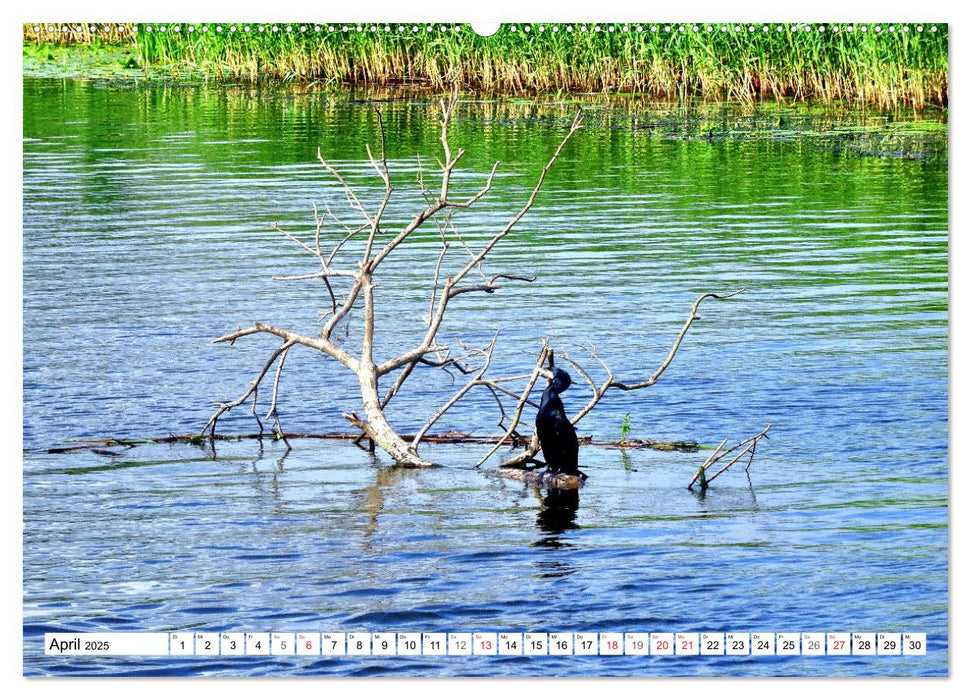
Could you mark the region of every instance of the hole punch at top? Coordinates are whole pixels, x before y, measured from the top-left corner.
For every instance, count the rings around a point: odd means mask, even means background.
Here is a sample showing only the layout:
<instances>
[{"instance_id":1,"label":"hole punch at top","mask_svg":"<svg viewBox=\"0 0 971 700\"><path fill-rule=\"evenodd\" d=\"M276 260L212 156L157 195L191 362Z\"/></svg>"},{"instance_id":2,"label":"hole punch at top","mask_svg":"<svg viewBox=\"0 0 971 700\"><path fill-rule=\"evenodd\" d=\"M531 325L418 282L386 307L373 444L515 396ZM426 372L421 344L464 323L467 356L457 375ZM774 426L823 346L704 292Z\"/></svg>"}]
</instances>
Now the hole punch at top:
<instances>
[{"instance_id":1,"label":"hole punch at top","mask_svg":"<svg viewBox=\"0 0 971 700\"><path fill-rule=\"evenodd\" d=\"M480 36L484 37L488 37L498 32L501 27L501 23L491 23L477 22L470 25L473 31Z\"/></svg>"}]
</instances>

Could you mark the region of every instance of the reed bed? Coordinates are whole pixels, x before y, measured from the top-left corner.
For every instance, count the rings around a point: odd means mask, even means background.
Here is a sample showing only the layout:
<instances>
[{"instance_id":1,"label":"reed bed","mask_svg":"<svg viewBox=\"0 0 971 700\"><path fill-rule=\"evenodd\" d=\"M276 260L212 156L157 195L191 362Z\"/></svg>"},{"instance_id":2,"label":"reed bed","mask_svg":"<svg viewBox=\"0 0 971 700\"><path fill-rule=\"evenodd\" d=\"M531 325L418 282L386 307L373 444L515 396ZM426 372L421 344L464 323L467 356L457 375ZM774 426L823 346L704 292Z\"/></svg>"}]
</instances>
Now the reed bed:
<instances>
[{"instance_id":1,"label":"reed bed","mask_svg":"<svg viewBox=\"0 0 971 700\"><path fill-rule=\"evenodd\" d=\"M477 35L468 25L382 24L300 24L94 25L79 23L56 25L25 25L26 42L131 44L146 72L198 70L211 79L239 82L294 81L332 86L355 85L381 88L404 83L442 91L457 77L468 89L487 94L529 95L562 92L634 93L667 100L726 100L749 104L765 100L846 102L892 108L907 105L917 109L948 104L948 28L946 24L866 24L506 25L490 38Z\"/></svg>"}]
</instances>

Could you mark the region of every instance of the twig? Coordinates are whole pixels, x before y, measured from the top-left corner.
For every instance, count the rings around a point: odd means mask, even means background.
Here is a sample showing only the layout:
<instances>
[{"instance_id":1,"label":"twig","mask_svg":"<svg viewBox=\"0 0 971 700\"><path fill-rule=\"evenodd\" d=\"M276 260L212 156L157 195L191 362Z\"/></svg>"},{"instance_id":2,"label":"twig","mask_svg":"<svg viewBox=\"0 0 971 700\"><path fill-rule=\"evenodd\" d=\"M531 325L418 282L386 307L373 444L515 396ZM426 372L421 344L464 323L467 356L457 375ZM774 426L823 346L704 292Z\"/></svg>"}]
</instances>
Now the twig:
<instances>
[{"instance_id":1,"label":"twig","mask_svg":"<svg viewBox=\"0 0 971 700\"><path fill-rule=\"evenodd\" d=\"M499 448L513 433L518 425L522 412L534 385L542 372L544 364L549 353L549 349L548 342L544 339L543 344L532 373L529 380L520 397L510 425L503 436L474 466L476 468L480 466L492 456Z\"/></svg>"},{"instance_id":2,"label":"twig","mask_svg":"<svg viewBox=\"0 0 971 700\"><path fill-rule=\"evenodd\" d=\"M270 357L249 387L240 397L233 401L221 404L200 432L200 436L204 435L207 429L211 429L211 435L215 435L216 424L219 417L224 413L241 404L257 391L259 386L269 369L280 355L288 350L296 342L288 340L273 352ZM261 432L262 434L262 424L257 417ZM256 415L254 405L254 416Z\"/></svg>"},{"instance_id":3,"label":"twig","mask_svg":"<svg viewBox=\"0 0 971 700\"><path fill-rule=\"evenodd\" d=\"M282 438L289 449L290 445L282 429L277 408L277 404L281 374L282 374L283 366L290 348L289 347L281 353L277 364L277 368L274 380L270 409L266 415L266 419L273 418L277 438Z\"/></svg>"},{"instance_id":4,"label":"twig","mask_svg":"<svg viewBox=\"0 0 971 700\"><path fill-rule=\"evenodd\" d=\"M678 335L667 356L650 378L641 382L629 384L617 381L612 381L611 386L626 391L635 390L653 385L668 367L674 358L684 338L694 321L699 320L698 309L704 300L710 298L722 300L733 297L745 291L744 289L739 289L733 292L725 294L707 293L700 296L693 305L688 318Z\"/></svg>"},{"instance_id":5,"label":"twig","mask_svg":"<svg viewBox=\"0 0 971 700\"><path fill-rule=\"evenodd\" d=\"M767 434L772 424L768 424L760 433L743 440L729 448L723 449L727 439L723 441L698 469L687 487L691 491L696 482L701 482L702 489L706 489L708 484L731 467L747 454L754 456L756 446L762 438L768 438ZM723 467L710 477L706 471L723 458L741 449L741 451ZM752 463L750 458L749 465Z\"/></svg>"},{"instance_id":6,"label":"twig","mask_svg":"<svg viewBox=\"0 0 971 700\"><path fill-rule=\"evenodd\" d=\"M318 147L317 156L318 160L327 171L343 186L346 197L351 207L361 213L370 226L374 224L371 216L361 202L355 191L332 165L325 161Z\"/></svg>"},{"instance_id":7,"label":"twig","mask_svg":"<svg viewBox=\"0 0 971 700\"><path fill-rule=\"evenodd\" d=\"M415 449L429 429L457 402L470 390L481 382L482 377L488 369L491 362L494 348L499 334L497 329L491 341L482 352L484 356L483 364L475 374L451 399L438 409L418 432L412 441L412 445Z\"/></svg>"}]
</instances>

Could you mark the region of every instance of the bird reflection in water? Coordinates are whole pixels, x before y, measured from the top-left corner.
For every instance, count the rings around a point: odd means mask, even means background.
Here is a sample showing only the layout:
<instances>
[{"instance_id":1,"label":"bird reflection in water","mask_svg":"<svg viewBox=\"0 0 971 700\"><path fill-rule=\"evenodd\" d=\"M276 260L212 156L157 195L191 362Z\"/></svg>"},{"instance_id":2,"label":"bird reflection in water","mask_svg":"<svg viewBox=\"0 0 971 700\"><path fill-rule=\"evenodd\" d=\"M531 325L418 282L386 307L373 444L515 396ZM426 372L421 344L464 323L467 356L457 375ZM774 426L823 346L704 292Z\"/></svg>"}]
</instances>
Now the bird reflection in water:
<instances>
[{"instance_id":1,"label":"bird reflection in water","mask_svg":"<svg viewBox=\"0 0 971 700\"><path fill-rule=\"evenodd\" d=\"M579 505L579 489L560 489L550 487L542 500L543 508L537 516L537 524L542 532L554 535L558 535L570 530L577 530L580 526L575 522ZM547 538L540 543L546 546L562 546L563 543L556 538Z\"/></svg>"}]
</instances>

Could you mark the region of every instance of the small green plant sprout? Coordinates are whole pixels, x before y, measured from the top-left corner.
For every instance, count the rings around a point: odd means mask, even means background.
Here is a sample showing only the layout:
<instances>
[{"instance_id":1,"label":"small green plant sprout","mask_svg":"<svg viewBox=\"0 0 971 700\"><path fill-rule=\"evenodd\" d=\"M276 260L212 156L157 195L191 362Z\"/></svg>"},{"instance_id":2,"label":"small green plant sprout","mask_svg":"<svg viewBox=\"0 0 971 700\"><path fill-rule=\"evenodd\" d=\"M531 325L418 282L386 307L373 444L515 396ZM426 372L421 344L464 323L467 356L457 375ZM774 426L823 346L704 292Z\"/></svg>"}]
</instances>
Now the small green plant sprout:
<instances>
[{"instance_id":1,"label":"small green plant sprout","mask_svg":"<svg viewBox=\"0 0 971 700\"><path fill-rule=\"evenodd\" d=\"M630 415L628 412L624 417L623 421L620 428L621 434L620 444L622 445L626 443L627 437L629 433L631 428L630 419Z\"/></svg>"}]
</instances>

